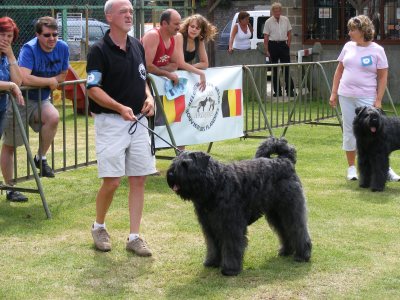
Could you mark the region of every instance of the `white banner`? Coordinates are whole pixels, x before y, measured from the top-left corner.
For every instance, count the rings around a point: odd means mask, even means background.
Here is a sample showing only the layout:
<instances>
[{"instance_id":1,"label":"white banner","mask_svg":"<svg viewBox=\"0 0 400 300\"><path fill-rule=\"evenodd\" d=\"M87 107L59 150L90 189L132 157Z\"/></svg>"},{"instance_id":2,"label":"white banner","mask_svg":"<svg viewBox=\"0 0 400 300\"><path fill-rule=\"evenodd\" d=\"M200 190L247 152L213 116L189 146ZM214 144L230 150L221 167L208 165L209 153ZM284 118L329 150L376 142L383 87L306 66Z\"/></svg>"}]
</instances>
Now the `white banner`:
<instances>
[{"instance_id":1,"label":"white banner","mask_svg":"<svg viewBox=\"0 0 400 300\"><path fill-rule=\"evenodd\" d=\"M206 143L240 137L243 136L243 109L242 76L242 66L234 66L232 67L226 67L210 68L205 70L207 85L204 91L199 91L199 76L190 72L182 71L177 71L179 78L184 78L188 80L180 80L187 85L184 89L183 85L175 91L168 90L168 96L175 93L180 94L184 90L183 95L177 96L174 100L169 100L166 95L165 86L167 78L151 75L158 91L175 141L178 146ZM162 115L159 110L156 115L156 123L155 132L167 141L171 141ZM170 147L155 135L155 142L156 148Z\"/></svg>"}]
</instances>

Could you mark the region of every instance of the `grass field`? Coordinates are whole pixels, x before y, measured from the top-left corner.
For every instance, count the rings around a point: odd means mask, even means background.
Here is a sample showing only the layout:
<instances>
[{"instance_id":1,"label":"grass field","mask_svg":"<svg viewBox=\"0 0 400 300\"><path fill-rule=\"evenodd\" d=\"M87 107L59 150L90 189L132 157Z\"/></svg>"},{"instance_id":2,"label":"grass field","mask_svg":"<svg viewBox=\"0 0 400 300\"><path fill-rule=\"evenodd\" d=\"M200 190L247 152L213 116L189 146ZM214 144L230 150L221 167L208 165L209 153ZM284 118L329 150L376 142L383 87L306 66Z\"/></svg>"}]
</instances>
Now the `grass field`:
<instances>
[{"instance_id":1,"label":"grass field","mask_svg":"<svg viewBox=\"0 0 400 300\"><path fill-rule=\"evenodd\" d=\"M290 258L277 257L278 240L262 218L250 227L248 234L249 242L244 261L243 271L239 276L231 278L223 277L217 269L209 269L202 266L205 250L203 238L190 202L183 202L167 186L164 174L171 161L158 159L157 166L163 176L147 178L146 199L141 231L154 253L152 258L140 258L126 252L125 244L128 233L127 183L124 179L112 204L106 221L113 243L113 250L107 254L94 251L90 230L95 214L95 196L100 184L95 166L57 174L55 179L42 179L46 196L53 218L47 221L39 195L30 194L29 203L19 204L6 202L4 194L0 203L0 299L255 299L398 299L400 295L400 226L400 183L388 183L384 193L375 193L359 188L356 182L347 182L345 178L346 164L341 147L341 133L338 127L300 125L289 128L286 137L298 149L297 171L302 181L308 202L309 228L313 243L312 260L308 263L296 263ZM211 152L215 158L226 162L251 158L261 140L250 138L215 143ZM391 159L393 169L400 172L400 155L393 152ZM192 150L207 150L207 144L188 147ZM27 187L34 186L34 180L20 184ZM163 150L157 154L172 155L172 150ZM277 136L282 130L275 130Z\"/></svg>"}]
</instances>

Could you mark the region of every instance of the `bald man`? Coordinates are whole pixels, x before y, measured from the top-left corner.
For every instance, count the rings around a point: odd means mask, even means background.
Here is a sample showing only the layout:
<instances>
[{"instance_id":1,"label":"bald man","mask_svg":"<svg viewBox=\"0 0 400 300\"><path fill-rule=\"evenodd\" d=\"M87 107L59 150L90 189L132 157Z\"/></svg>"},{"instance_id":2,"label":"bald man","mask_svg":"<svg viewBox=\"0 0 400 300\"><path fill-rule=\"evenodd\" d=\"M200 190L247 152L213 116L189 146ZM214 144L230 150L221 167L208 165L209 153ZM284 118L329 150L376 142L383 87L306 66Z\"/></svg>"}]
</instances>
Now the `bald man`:
<instances>
[{"instance_id":1,"label":"bald man","mask_svg":"<svg viewBox=\"0 0 400 300\"><path fill-rule=\"evenodd\" d=\"M90 101L90 111L95 114L96 146L96 156L98 164L98 175L103 181L96 197L96 219L92 227L92 235L96 248L101 251L111 251L110 237L106 229L105 222L106 215L122 177L127 175L129 184L129 193L128 198L130 222L130 231L126 245L126 249L140 256L151 256L152 254L146 242L139 235L139 231L144 203L144 195L146 176L155 173L155 158L151 150L149 134L145 127L134 122L141 118L141 123L147 124L147 120L144 116L154 116L154 101L146 80L146 65L144 49L140 42L127 34L133 25L133 8L130 0L107 0L104 8L106 19L110 26L104 37L92 46L88 56L87 65L87 88Z\"/></svg>"}]
</instances>

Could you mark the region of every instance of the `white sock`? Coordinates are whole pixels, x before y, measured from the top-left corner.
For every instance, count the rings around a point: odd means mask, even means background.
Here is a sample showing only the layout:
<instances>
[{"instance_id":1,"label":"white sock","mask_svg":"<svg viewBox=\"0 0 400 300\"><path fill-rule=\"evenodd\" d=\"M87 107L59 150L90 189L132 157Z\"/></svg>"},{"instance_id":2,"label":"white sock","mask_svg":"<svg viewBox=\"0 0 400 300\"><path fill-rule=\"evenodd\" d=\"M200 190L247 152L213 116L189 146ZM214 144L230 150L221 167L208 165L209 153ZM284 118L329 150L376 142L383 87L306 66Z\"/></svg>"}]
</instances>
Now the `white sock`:
<instances>
[{"instance_id":1,"label":"white sock","mask_svg":"<svg viewBox=\"0 0 400 300\"><path fill-rule=\"evenodd\" d=\"M132 241L133 240L137 240L135 239L139 238L139 234L135 233L130 233L129 236L128 242Z\"/></svg>"},{"instance_id":2,"label":"white sock","mask_svg":"<svg viewBox=\"0 0 400 300\"><path fill-rule=\"evenodd\" d=\"M38 162L39 159L39 155L37 154L36 153L35 157ZM46 156L42 156L42 160L46 160Z\"/></svg>"},{"instance_id":3,"label":"white sock","mask_svg":"<svg viewBox=\"0 0 400 300\"><path fill-rule=\"evenodd\" d=\"M106 228L105 223L101 224L100 224L95 221L93 224L93 229L95 229L95 230L100 228L104 228L105 229Z\"/></svg>"}]
</instances>

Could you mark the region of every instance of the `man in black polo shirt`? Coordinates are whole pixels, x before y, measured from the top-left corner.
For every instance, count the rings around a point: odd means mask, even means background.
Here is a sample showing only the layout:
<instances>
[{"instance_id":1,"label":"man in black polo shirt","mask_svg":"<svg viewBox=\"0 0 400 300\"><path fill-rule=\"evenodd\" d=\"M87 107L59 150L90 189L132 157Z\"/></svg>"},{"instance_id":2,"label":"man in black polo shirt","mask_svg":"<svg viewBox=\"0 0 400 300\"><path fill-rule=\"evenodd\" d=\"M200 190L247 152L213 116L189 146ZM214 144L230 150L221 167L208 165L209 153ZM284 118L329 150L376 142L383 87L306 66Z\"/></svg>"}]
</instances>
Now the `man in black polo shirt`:
<instances>
[{"instance_id":1,"label":"man in black polo shirt","mask_svg":"<svg viewBox=\"0 0 400 300\"><path fill-rule=\"evenodd\" d=\"M105 226L105 217L113 198L114 193L118 187L122 176L127 175L130 187L129 194L130 231L126 248L140 256L151 256L151 252L146 243L139 235L139 230L144 202L144 188L146 176L155 172L155 159L151 152L149 136L145 127L137 123L133 134L128 133L132 123L142 115L150 116L154 115L154 101L146 81L146 69L144 49L138 40L127 35L132 26L133 18L133 8L129 0L108 0L105 4L104 10L110 29L100 41L93 45L88 55L87 66L88 79L87 84L91 112L95 114L96 146L96 153L98 164L98 174L103 181L96 198L96 220L92 227L92 234L96 248L102 251L107 251L111 250L110 238ZM147 124L146 118L142 118L140 122Z\"/></svg>"}]
</instances>

